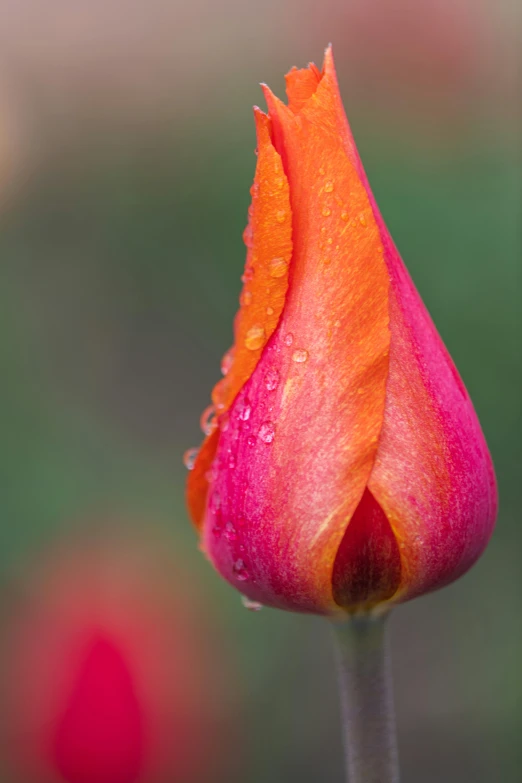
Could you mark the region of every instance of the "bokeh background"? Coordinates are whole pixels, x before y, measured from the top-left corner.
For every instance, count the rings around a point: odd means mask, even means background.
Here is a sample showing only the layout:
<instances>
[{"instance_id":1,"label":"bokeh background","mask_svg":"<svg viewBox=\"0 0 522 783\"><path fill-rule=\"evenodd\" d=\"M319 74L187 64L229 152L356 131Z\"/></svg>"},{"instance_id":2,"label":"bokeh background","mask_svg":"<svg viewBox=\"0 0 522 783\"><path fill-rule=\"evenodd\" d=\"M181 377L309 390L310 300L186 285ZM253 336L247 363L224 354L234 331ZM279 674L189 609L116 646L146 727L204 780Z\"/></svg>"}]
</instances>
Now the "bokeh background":
<instances>
[{"instance_id":1,"label":"bokeh background","mask_svg":"<svg viewBox=\"0 0 522 783\"><path fill-rule=\"evenodd\" d=\"M501 503L498 525L490 547L478 565L457 584L396 611L391 622L403 783L516 783L522 774L522 704L520 408L522 309L521 252L521 9L517 0L211 0L45 0L0 0L0 434L0 613L4 679L13 677L9 653L17 618L35 615L25 604L47 595L43 573L58 571L94 536L112 543L97 550L104 563L138 539L140 579L148 567L164 585L140 609L183 631L179 612L164 602L170 589L178 605L198 597L197 619L206 656L194 655L191 665L222 684L220 741L201 745L196 734L186 742L195 755L208 759L197 780L259 783L341 781L343 765L334 669L327 622L271 611L249 612L203 560L185 511L183 450L200 442L198 420L219 373L220 357L229 346L244 260L242 238L255 162L252 105L261 101L260 80L283 94L283 74L294 64L321 62L324 45L333 41L343 98L369 178L388 225L474 400L497 466ZM4 708L0 761L2 783L30 780L11 757L13 716ZM136 604L131 590L123 601L127 613ZM215 693L209 689L208 710L215 710ZM168 781L193 779L171 771Z\"/></svg>"}]
</instances>

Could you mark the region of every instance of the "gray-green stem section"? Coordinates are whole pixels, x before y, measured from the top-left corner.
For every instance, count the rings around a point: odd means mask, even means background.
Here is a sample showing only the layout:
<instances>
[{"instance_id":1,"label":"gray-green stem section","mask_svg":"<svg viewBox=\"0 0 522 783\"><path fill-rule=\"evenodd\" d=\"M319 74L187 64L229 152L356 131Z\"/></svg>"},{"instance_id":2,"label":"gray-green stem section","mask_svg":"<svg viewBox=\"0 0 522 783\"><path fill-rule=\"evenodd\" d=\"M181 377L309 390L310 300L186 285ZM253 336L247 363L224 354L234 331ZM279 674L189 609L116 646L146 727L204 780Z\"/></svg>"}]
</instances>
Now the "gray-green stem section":
<instances>
[{"instance_id":1,"label":"gray-green stem section","mask_svg":"<svg viewBox=\"0 0 522 783\"><path fill-rule=\"evenodd\" d=\"M387 615L379 616L366 615L353 617L341 623L334 622L334 630L339 679L344 742L348 783L399 783L399 771L393 696Z\"/></svg>"}]
</instances>

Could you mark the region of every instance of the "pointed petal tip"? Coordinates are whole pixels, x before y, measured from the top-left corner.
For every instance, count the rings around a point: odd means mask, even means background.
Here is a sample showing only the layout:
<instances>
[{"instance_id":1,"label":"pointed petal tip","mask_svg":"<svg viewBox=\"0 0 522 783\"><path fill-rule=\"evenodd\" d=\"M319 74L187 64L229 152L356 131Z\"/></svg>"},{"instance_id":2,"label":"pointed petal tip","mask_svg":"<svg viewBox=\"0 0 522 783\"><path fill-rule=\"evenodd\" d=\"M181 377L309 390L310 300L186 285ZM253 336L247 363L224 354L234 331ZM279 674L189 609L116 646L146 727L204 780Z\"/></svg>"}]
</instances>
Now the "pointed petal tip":
<instances>
[{"instance_id":1,"label":"pointed petal tip","mask_svg":"<svg viewBox=\"0 0 522 783\"><path fill-rule=\"evenodd\" d=\"M335 75L335 68L333 52L333 48L331 43L329 43L325 50L323 64L323 74L328 74Z\"/></svg>"}]
</instances>

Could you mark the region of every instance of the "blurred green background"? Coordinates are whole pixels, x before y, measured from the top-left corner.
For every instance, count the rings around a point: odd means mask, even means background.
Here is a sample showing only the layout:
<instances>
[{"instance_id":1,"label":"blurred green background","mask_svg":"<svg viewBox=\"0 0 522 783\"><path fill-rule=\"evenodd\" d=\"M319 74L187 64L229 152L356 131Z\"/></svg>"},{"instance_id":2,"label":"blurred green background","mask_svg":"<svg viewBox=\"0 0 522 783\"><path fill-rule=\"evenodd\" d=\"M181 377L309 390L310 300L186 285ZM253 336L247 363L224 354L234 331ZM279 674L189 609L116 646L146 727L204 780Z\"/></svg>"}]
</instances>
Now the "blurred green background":
<instances>
[{"instance_id":1,"label":"blurred green background","mask_svg":"<svg viewBox=\"0 0 522 783\"><path fill-rule=\"evenodd\" d=\"M113 513L143 527L146 537L164 537L207 599L208 610L235 655L228 704L241 727L226 779L251 783L342 781L342 749L329 629L325 621L266 610L256 614L243 610L239 597L205 563L185 511L183 451L202 439L197 422L219 373L220 357L229 346L244 260L242 240L255 162L251 105L262 100L258 82L266 81L282 96L284 72L295 63L320 62L325 44L333 40L343 99L372 187L397 244L472 396L494 457L502 504L495 536L480 563L456 585L396 610L391 622L403 783L515 783L520 779L521 671L520 397L522 333L520 103L520 9L517 2L437 2L310 0L151 2L93 1L74 8L61 0L11 2L0 0L0 61L1 447L0 585L9 585L10 574L86 523Z\"/></svg>"}]
</instances>

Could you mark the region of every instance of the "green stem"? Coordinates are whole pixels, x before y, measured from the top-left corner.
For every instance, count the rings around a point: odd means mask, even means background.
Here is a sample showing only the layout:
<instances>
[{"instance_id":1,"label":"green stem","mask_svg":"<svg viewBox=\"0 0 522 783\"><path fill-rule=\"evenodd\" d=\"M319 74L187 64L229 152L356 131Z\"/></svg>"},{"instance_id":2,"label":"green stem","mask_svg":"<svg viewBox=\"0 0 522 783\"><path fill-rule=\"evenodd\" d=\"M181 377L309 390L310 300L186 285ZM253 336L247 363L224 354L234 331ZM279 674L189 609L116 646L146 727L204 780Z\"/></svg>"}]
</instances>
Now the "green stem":
<instances>
[{"instance_id":1,"label":"green stem","mask_svg":"<svg viewBox=\"0 0 522 783\"><path fill-rule=\"evenodd\" d=\"M347 622L334 624L342 713L348 783L399 783L399 774L390 659L388 644L387 615L351 617Z\"/></svg>"}]
</instances>

